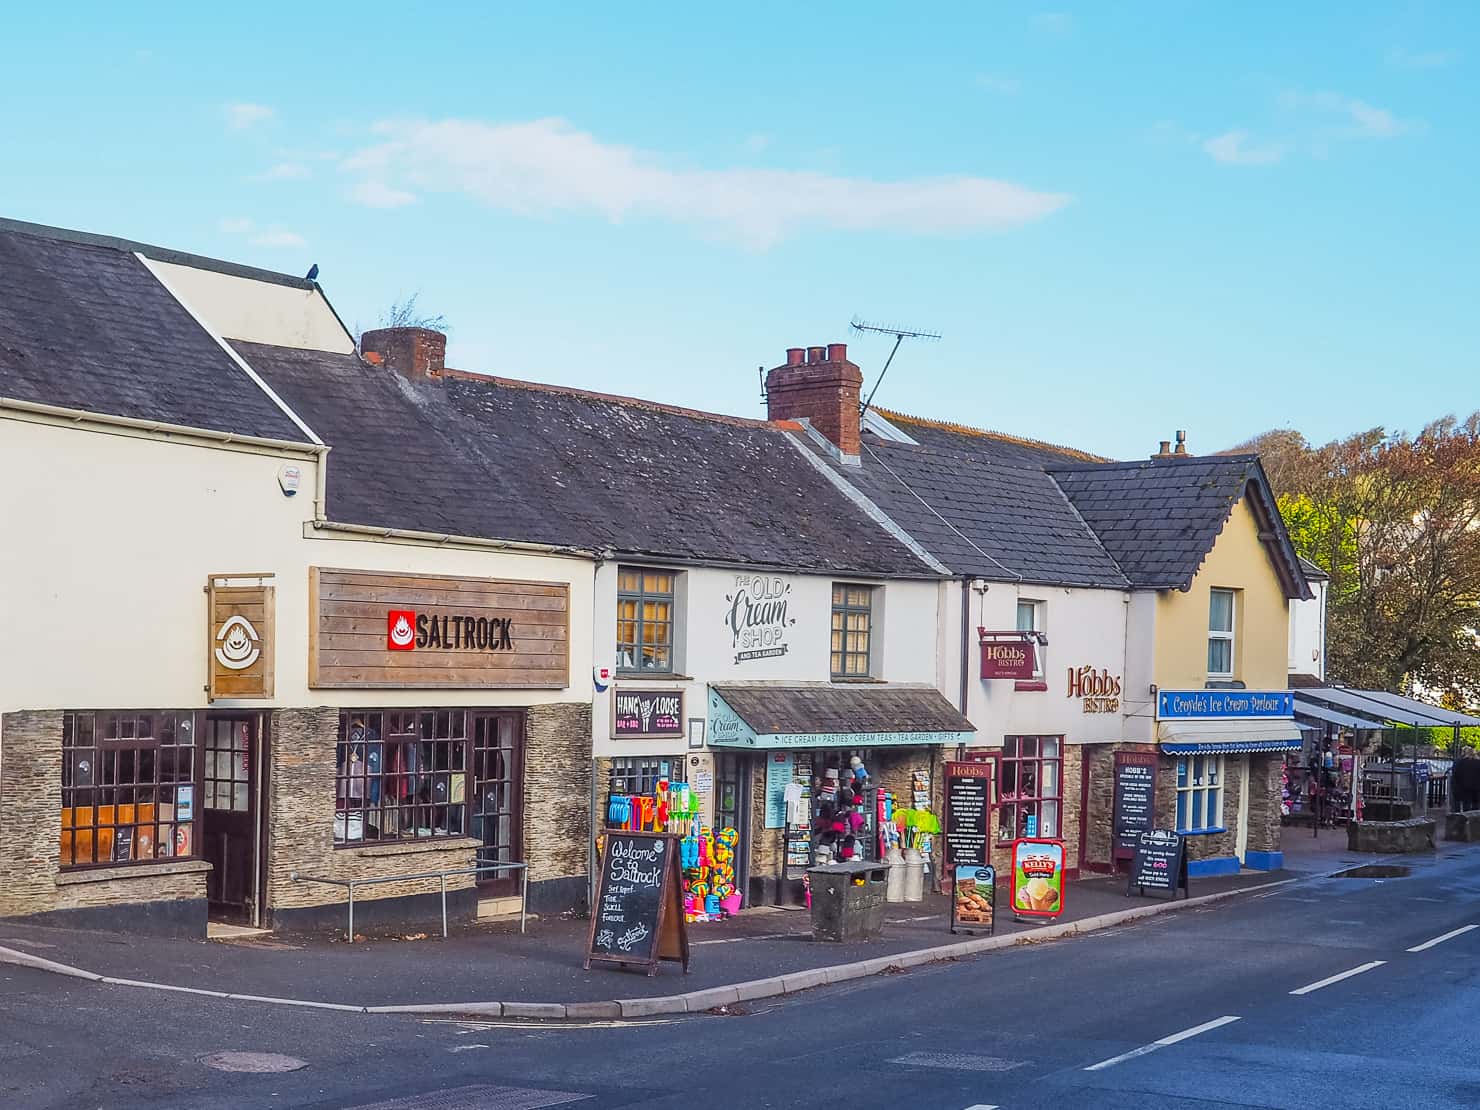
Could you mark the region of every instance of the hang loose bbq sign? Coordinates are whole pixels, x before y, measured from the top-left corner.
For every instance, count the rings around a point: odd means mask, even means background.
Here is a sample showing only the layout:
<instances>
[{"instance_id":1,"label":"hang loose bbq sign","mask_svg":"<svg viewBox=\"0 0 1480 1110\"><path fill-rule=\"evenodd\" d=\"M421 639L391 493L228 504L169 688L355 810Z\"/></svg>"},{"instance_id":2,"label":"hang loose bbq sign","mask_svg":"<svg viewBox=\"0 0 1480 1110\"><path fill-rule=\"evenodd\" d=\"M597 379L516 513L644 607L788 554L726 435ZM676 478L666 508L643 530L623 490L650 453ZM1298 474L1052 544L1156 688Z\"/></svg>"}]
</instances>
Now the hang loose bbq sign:
<instances>
[{"instance_id":1,"label":"hang loose bbq sign","mask_svg":"<svg viewBox=\"0 0 1480 1110\"><path fill-rule=\"evenodd\" d=\"M561 688L568 685L569 623L567 584L317 568L310 569L312 623L310 641L310 684L317 688L441 687L446 688Z\"/></svg>"}]
</instances>

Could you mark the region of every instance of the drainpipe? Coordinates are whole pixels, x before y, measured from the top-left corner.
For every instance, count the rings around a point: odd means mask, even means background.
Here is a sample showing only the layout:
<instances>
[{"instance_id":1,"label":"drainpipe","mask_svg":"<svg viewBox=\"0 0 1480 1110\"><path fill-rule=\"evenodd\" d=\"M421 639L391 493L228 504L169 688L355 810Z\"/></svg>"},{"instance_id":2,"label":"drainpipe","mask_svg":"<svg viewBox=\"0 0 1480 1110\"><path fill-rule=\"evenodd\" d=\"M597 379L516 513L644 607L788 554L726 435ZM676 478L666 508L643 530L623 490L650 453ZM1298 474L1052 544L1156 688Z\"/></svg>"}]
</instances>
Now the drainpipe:
<instances>
[{"instance_id":1,"label":"drainpipe","mask_svg":"<svg viewBox=\"0 0 1480 1110\"><path fill-rule=\"evenodd\" d=\"M971 581L969 577L963 577L961 581L960 675L959 694L959 709L963 717L968 717L969 684L970 628L970 607ZM964 756L965 744L957 744L957 758Z\"/></svg>"}]
</instances>

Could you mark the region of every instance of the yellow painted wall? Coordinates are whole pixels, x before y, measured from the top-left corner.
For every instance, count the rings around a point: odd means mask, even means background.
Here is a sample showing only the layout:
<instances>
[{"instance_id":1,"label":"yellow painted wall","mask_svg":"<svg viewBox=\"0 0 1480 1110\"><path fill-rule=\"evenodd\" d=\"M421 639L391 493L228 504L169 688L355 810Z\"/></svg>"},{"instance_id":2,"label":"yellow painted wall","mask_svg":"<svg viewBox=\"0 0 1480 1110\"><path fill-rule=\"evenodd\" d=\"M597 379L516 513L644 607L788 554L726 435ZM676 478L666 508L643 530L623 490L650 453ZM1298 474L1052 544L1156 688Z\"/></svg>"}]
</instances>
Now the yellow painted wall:
<instances>
[{"instance_id":1,"label":"yellow painted wall","mask_svg":"<svg viewBox=\"0 0 1480 1110\"><path fill-rule=\"evenodd\" d=\"M1288 603L1266 547L1259 541L1256 521L1245 500L1238 503L1192 583L1189 593L1169 589L1157 595L1154 680L1163 689L1202 688L1207 679L1207 646L1211 588L1236 589L1234 678L1243 681L1249 689L1282 689L1286 688L1289 622Z\"/></svg>"}]
</instances>

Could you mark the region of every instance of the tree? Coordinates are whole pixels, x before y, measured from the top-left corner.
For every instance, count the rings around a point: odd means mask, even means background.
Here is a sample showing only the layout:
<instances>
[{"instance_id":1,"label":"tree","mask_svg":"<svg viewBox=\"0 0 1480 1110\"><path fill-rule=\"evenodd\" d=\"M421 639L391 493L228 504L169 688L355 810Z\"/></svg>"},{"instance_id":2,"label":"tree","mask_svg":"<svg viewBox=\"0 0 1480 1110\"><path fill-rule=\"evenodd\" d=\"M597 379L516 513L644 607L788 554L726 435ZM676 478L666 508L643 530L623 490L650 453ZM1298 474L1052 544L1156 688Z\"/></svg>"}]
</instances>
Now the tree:
<instances>
[{"instance_id":1,"label":"tree","mask_svg":"<svg viewBox=\"0 0 1480 1110\"><path fill-rule=\"evenodd\" d=\"M1451 417L1430 424L1414 437L1375 429L1313 449L1297 433L1277 432L1258 437L1246 447L1268 451L1266 466L1278 494L1281 511L1298 552L1330 573L1328 629L1328 674L1332 680L1357 686L1399 691L1422 685L1455 706L1480 704L1480 488L1480 412L1461 422Z\"/></svg>"}]
</instances>

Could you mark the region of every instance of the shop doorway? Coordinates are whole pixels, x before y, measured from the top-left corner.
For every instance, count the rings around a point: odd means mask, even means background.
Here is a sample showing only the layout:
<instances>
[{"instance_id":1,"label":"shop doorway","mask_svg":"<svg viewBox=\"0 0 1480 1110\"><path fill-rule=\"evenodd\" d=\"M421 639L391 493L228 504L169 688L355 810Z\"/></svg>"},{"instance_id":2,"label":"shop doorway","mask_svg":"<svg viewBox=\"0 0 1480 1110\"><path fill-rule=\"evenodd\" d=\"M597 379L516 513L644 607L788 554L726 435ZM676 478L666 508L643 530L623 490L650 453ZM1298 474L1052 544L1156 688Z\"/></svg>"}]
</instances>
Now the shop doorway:
<instances>
[{"instance_id":1,"label":"shop doorway","mask_svg":"<svg viewBox=\"0 0 1480 1110\"><path fill-rule=\"evenodd\" d=\"M471 834L480 842L476 857L478 866L522 861L523 774L525 747L525 717L522 711L471 713L473 747L472 818ZM517 871L487 873L478 877L480 895L490 898L509 897L517 894L520 888L520 877Z\"/></svg>"},{"instance_id":2,"label":"shop doorway","mask_svg":"<svg viewBox=\"0 0 1480 1110\"><path fill-rule=\"evenodd\" d=\"M737 754L720 752L715 754L715 811L713 829L732 828L737 829L739 849L736 854L735 889L743 893L749 891L750 840L749 833L749 794L748 759Z\"/></svg>"},{"instance_id":3,"label":"shop doorway","mask_svg":"<svg viewBox=\"0 0 1480 1110\"><path fill-rule=\"evenodd\" d=\"M265 826L263 799L267 763L264 757L265 737L261 713L210 712L205 719L201 846L201 856L213 866L207 877L208 916L214 921L252 927L262 926L262 839Z\"/></svg>"}]
</instances>

